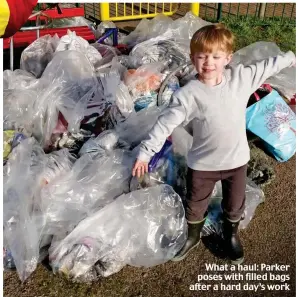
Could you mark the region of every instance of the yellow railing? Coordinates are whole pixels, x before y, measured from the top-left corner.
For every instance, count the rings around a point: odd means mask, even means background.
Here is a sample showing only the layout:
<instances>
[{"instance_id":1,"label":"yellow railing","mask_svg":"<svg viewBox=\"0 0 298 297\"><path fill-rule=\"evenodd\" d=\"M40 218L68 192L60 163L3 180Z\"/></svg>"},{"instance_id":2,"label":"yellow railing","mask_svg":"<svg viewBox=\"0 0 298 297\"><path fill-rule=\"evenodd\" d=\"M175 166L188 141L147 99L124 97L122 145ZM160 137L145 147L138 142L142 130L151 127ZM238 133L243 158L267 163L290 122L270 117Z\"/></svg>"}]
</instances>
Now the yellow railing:
<instances>
[{"instance_id":1,"label":"yellow railing","mask_svg":"<svg viewBox=\"0 0 298 297\"><path fill-rule=\"evenodd\" d=\"M96 4L85 4L85 14L90 15L97 19L101 21L119 21L132 20L144 18L152 18L159 14L163 14L167 16L170 16L176 13L179 8L180 4L178 3L100 3ZM195 15L199 15L199 3L190 3L190 9Z\"/></svg>"}]
</instances>

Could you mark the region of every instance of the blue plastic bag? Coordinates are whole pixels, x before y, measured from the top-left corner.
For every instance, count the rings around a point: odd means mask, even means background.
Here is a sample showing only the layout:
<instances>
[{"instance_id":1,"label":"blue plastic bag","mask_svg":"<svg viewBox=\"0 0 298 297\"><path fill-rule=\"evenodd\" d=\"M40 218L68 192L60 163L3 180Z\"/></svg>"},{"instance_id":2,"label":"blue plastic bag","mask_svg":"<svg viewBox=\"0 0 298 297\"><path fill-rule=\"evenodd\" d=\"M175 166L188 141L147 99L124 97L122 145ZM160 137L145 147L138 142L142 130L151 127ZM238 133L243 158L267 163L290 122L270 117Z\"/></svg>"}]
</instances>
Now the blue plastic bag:
<instances>
[{"instance_id":1,"label":"blue plastic bag","mask_svg":"<svg viewBox=\"0 0 298 297\"><path fill-rule=\"evenodd\" d=\"M259 101L247 108L246 113L246 128L259 137L265 142L266 147L270 153L272 153L277 160L281 162L289 160L296 152L296 115L289 107L277 92L274 90Z\"/></svg>"}]
</instances>

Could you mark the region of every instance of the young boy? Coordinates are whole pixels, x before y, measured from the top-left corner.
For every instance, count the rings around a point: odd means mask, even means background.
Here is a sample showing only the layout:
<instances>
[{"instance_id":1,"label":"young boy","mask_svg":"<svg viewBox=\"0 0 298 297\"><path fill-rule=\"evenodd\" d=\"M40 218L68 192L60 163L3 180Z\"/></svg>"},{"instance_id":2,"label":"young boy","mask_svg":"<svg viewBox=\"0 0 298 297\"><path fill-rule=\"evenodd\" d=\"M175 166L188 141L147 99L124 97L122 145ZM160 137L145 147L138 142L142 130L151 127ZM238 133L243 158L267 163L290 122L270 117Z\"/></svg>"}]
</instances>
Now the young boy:
<instances>
[{"instance_id":1,"label":"young boy","mask_svg":"<svg viewBox=\"0 0 298 297\"><path fill-rule=\"evenodd\" d=\"M276 74L284 68L295 65L295 54L289 51L285 54L272 57L249 66L239 65L232 69L227 67L232 57L234 38L233 34L221 24L214 24L203 27L193 35L190 45L190 56L197 72L196 78L190 81L173 95L172 103L160 117L150 132L148 139L142 142L139 154L132 172L133 176L140 176L148 171L148 163L153 155L161 149L166 139L177 126L191 123L193 131L193 142L192 147L188 154L187 163L189 168L187 180L188 196L186 202L186 217L188 224L188 238L185 245L173 260L177 261L181 260L195 247L199 244L201 231L205 221L209 200L216 182L221 180L223 196L222 207L224 213L223 220L223 233L225 245L231 264L239 264L243 262L244 258L243 248L237 233L238 225L245 208L245 192L247 163L251 157L246 135L246 106L250 95L262 85L267 78Z\"/></svg>"}]
</instances>

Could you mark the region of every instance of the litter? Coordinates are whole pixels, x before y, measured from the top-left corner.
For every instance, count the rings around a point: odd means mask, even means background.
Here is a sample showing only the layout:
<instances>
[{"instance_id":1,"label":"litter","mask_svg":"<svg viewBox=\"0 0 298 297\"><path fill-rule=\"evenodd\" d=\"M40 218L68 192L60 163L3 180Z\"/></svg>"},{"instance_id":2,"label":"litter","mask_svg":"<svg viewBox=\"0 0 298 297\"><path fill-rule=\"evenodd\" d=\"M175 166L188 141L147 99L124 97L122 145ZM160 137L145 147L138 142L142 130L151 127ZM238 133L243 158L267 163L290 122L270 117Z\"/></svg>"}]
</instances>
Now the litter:
<instances>
[{"instance_id":1,"label":"litter","mask_svg":"<svg viewBox=\"0 0 298 297\"><path fill-rule=\"evenodd\" d=\"M168 17L158 16L152 20L142 20L134 32L126 36L117 36L125 45L126 55L120 47L113 47L111 38L105 39L104 43L91 44L71 31L61 37L48 35L38 39L24 50L21 59L21 69L4 71L3 123L4 131L4 180L3 189L4 269L16 269L21 280L26 280L44 258L49 256L53 271L61 273L76 281L90 282L117 273L126 265L141 267L150 267L167 262L181 249L187 237L185 215L183 205L187 192L186 184L187 170L186 156L192 145L192 123L175 129L160 151L150 162L150 172L141 179L132 178L131 171L142 140L146 138L157 119L171 102L173 93L193 77L194 71L189 56L189 41L195 31L209 23L189 13L184 17L174 21ZM236 52L231 65L241 62L246 64L281 52L275 44L260 42ZM208 218L203 230L203 235L221 234L221 205L222 197L220 183L217 183L210 203ZM264 192L250 180L258 180L253 171L247 180L245 218L241 221L240 228L246 228L253 216L257 206L264 201ZM295 116L285 102L279 110L273 102L276 112L287 115L291 125L280 124L275 130L282 134L285 129L293 134L287 138L291 143L287 152L281 151L271 143L273 153L284 162L295 152L293 144ZM295 92L294 69L286 69L276 76L268 79L272 86L290 100ZM102 22L95 33L100 42L105 30L117 27L113 22ZM85 19L74 19L68 25L83 24ZM255 116L253 105L246 112ZM259 103L267 102L265 97Z\"/></svg>"}]
</instances>

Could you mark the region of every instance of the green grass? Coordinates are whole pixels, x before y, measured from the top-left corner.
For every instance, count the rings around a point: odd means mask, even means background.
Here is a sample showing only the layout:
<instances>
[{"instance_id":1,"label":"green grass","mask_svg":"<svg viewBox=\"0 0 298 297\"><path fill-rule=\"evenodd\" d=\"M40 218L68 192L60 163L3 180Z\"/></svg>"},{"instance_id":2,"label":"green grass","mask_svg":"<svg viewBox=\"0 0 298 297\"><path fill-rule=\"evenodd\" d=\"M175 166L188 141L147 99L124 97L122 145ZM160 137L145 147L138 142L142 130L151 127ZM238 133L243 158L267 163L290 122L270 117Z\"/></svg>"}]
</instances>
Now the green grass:
<instances>
[{"instance_id":1,"label":"green grass","mask_svg":"<svg viewBox=\"0 0 298 297\"><path fill-rule=\"evenodd\" d=\"M231 16L229 17L223 17L220 22L225 24L236 36L236 50L258 41L268 41L275 42L279 46L282 51L286 51L291 50L294 52L296 51L296 22L293 20L277 18L273 18L261 20L250 16L241 16L235 17Z\"/></svg>"}]
</instances>

